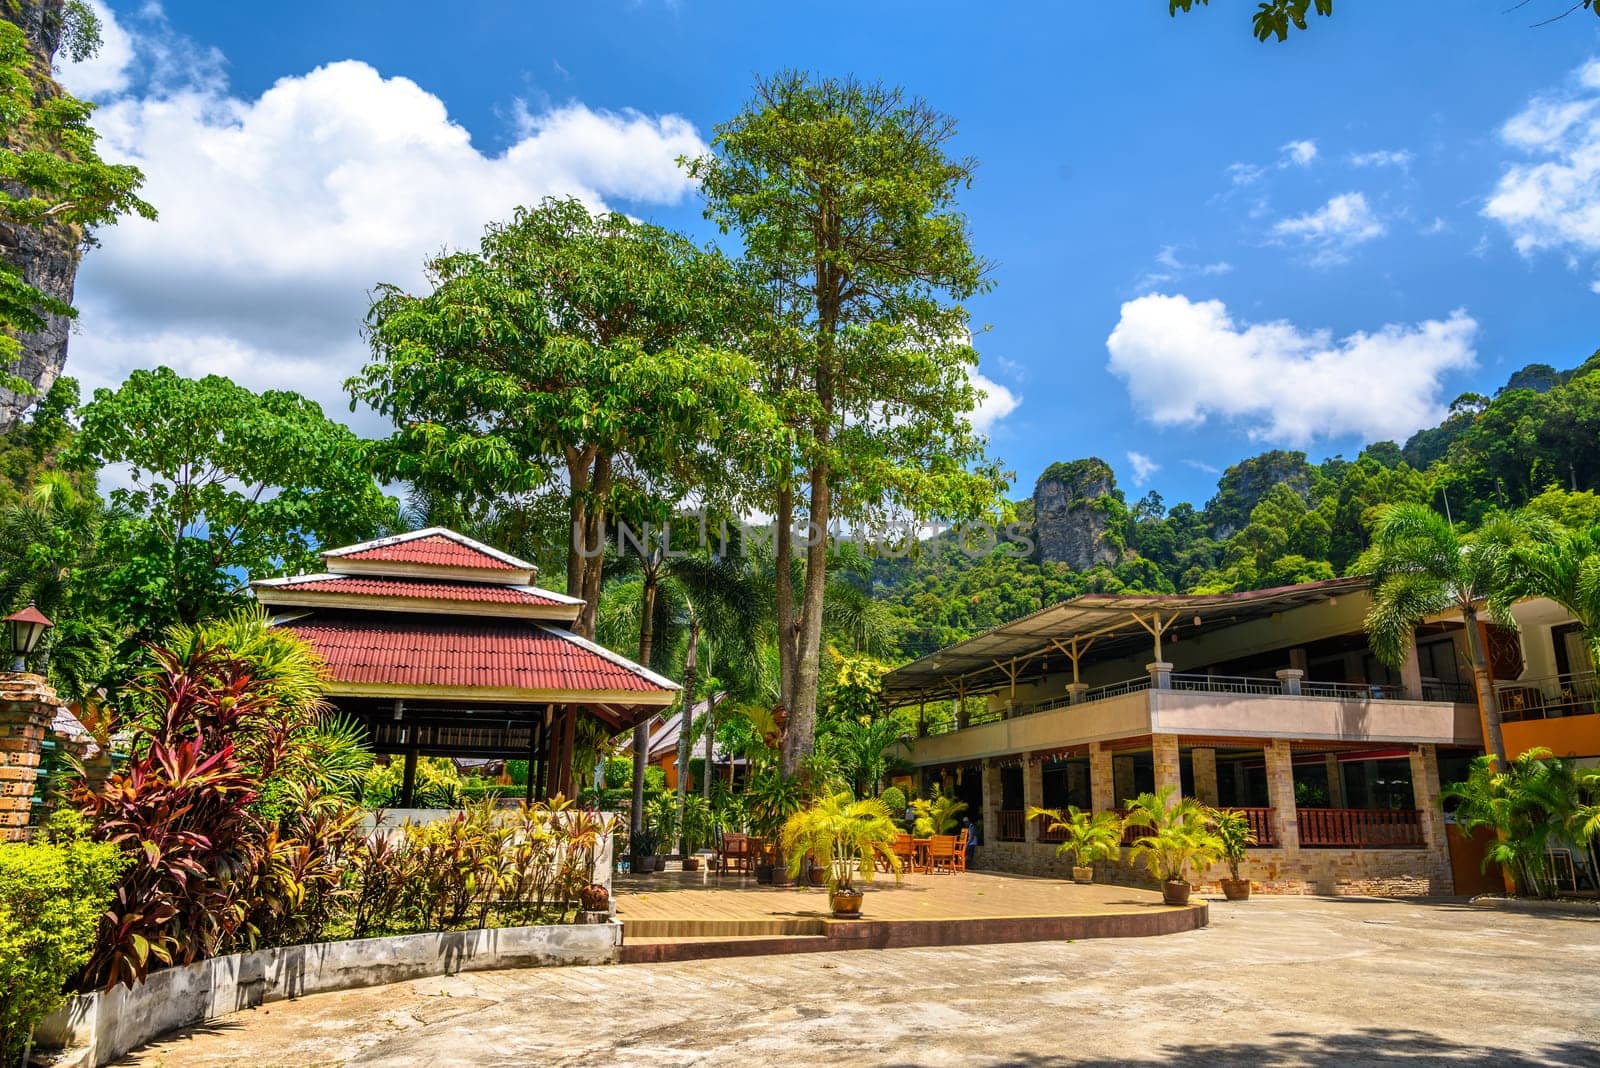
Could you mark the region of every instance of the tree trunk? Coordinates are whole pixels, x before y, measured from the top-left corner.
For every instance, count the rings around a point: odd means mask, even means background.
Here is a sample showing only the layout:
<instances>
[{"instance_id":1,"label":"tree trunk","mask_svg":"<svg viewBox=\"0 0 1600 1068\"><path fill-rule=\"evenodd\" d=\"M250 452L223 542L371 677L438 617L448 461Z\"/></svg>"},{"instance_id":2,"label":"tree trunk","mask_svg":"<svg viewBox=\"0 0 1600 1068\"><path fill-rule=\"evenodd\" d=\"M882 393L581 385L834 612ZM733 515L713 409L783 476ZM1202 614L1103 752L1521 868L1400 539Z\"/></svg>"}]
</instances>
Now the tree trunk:
<instances>
[{"instance_id":1,"label":"tree trunk","mask_svg":"<svg viewBox=\"0 0 1600 1068\"><path fill-rule=\"evenodd\" d=\"M827 466L818 463L811 474L808 540L802 604L798 619L794 693L789 709L789 719L783 754L783 770L786 775L794 775L802 759L810 754L814 746L820 664L820 653L828 548L827 530L831 512L831 491Z\"/></svg>"},{"instance_id":2,"label":"tree trunk","mask_svg":"<svg viewBox=\"0 0 1600 1068\"><path fill-rule=\"evenodd\" d=\"M795 692L796 630L792 539L794 516L794 492L792 486L784 485L778 492L775 519L775 590L777 637L780 660L779 701L785 711L791 707Z\"/></svg>"},{"instance_id":3,"label":"tree trunk","mask_svg":"<svg viewBox=\"0 0 1600 1068\"><path fill-rule=\"evenodd\" d=\"M630 815L630 842L633 858L638 859L637 838L644 825L644 783L648 760L650 717L635 726L633 734L633 755L632 800ZM649 668L653 647L653 626L658 574L654 567L646 567L641 605L639 648L639 664Z\"/></svg>"},{"instance_id":4,"label":"tree trunk","mask_svg":"<svg viewBox=\"0 0 1600 1068\"><path fill-rule=\"evenodd\" d=\"M691 738L694 707L694 690L697 683L697 660L700 629L698 620L691 617L681 699L682 706L679 743L679 762L676 789L676 802L682 854L687 857L688 845L684 819L686 807L687 784L693 747ZM705 764L705 775L709 777L710 759Z\"/></svg>"},{"instance_id":5,"label":"tree trunk","mask_svg":"<svg viewBox=\"0 0 1600 1068\"><path fill-rule=\"evenodd\" d=\"M1486 743L1498 770L1504 771L1508 765L1506 751L1502 733L1501 713L1494 689L1476 607L1468 606L1463 609L1463 617L1467 632L1470 658L1473 670Z\"/></svg>"}]
</instances>

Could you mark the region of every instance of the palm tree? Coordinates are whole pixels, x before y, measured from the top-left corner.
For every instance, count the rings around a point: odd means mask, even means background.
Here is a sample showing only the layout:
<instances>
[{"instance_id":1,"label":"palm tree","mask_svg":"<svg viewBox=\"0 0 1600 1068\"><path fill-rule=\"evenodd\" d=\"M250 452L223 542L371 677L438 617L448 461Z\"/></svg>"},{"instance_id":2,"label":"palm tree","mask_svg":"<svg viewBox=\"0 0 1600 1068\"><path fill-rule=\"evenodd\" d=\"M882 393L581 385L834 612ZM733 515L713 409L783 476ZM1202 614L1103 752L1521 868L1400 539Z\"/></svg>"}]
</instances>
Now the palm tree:
<instances>
[{"instance_id":1,"label":"palm tree","mask_svg":"<svg viewBox=\"0 0 1600 1068\"><path fill-rule=\"evenodd\" d=\"M857 791L874 795L881 791L882 780L896 762L895 751L909 744L910 738L907 728L896 716L887 715L874 719L846 718L828 726L823 740L827 750L838 762L841 772Z\"/></svg>"},{"instance_id":2,"label":"palm tree","mask_svg":"<svg viewBox=\"0 0 1600 1068\"><path fill-rule=\"evenodd\" d=\"M884 860L898 877L900 866L893 847L899 832L886 806L877 799L856 799L847 791L824 797L788 818L783 829L782 840L791 875L798 876L806 858L812 856L827 864L829 891L852 891L857 876L870 881L876 860Z\"/></svg>"},{"instance_id":3,"label":"palm tree","mask_svg":"<svg viewBox=\"0 0 1600 1068\"><path fill-rule=\"evenodd\" d=\"M1152 875L1164 884L1187 882L1187 871L1192 867L1201 868L1223 855L1224 844L1211 827L1207 808L1194 798L1186 797L1173 800L1174 788L1169 784L1157 792L1141 794L1130 803L1124 823L1128 827L1146 829L1146 833L1136 838L1129 856L1129 863L1145 861Z\"/></svg>"},{"instance_id":4,"label":"palm tree","mask_svg":"<svg viewBox=\"0 0 1600 1068\"><path fill-rule=\"evenodd\" d=\"M1091 868L1096 860L1111 860L1119 858L1123 831L1123 821L1113 812L1094 813L1069 805L1065 811L1035 807L1028 809L1027 819L1046 819L1048 831L1062 833L1064 837L1057 847L1057 856L1071 855L1074 868Z\"/></svg>"},{"instance_id":5,"label":"palm tree","mask_svg":"<svg viewBox=\"0 0 1600 1068\"><path fill-rule=\"evenodd\" d=\"M1506 576L1508 552L1524 537L1524 525L1512 516L1498 513L1488 517L1476 532L1461 536L1447 520L1423 504L1394 504L1381 507L1372 528L1372 544L1356 564L1358 572L1371 574L1374 580L1373 602L1364 623L1375 655L1392 667L1400 666L1414 642L1415 628L1428 617L1455 609L1463 619L1489 751L1503 768L1506 762L1499 705L1492 685L1479 616L1481 605L1500 618L1492 598Z\"/></svg>"},{"instance_id":6,"label":"palm tree","mask_svg":"<svg viewBox=\"0 0 1600 1068\"><path fill-rule=\"evenodd\" d=\"M1544 897L1553 896L1556 888L1548 846L1553 837L1584 846L1600 834L1600 769L1580 768L1542 748L1526 751L1501 769L1485 757L1476 758L1465 781L1445 787L1444 796L1459 801L1455 817L1465 831L1487 826L1497 833L1487 852L1485 860L1499 863L1511 873L1518 892Z\"/></svg>"},{"instance_id":7,"label":"palm tree","mask_svg":"<svg viewBox=\"0 0 1600 1068\"><path fill-rule=\"evenodd\" d=\"M1600 525L1581 530L1560 526L1534 514L1520 516L1529 537L1511 547L1505 556L1500 582L1490 595L1490 604L1500 615L1507 615L1512 604L1530 597L1544 597L1562 606L1580 625L1588 648L1591 667L1600 664Z\"/></svg>"}]
</instances>

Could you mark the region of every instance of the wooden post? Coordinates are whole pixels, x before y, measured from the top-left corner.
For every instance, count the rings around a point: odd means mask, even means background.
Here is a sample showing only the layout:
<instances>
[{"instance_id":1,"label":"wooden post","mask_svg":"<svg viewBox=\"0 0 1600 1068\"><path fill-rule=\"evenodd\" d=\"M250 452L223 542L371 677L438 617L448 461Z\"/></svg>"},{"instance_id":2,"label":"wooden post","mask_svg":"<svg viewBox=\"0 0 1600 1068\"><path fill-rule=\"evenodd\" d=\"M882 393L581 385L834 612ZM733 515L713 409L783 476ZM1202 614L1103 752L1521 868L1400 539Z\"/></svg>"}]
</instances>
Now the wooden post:
<instances>
[{"instance_id":1,"label":"wooden post","mask_svg":"<svg viewBox=\"0 0 1600 1068\"><path fill-rule=\"evenodd\" d=\"M525 805L531 804L535 796L535 770L537 762L539 725L537 716L532 714L529 718L529 733L527 757L527 769L524 796Z\"/></svg>"},{"instance_id":2,"label":"wooden post","mask_svg":"<svg viewBox=\"0 0 1600 1068\"><path fill-rule=\"evenodd\" d=\"M404 756L402 791L400 808L410 809L415 807L415 787L416 769L418 753L414 745L406 749Z\"/></svg>"}]
</instances>

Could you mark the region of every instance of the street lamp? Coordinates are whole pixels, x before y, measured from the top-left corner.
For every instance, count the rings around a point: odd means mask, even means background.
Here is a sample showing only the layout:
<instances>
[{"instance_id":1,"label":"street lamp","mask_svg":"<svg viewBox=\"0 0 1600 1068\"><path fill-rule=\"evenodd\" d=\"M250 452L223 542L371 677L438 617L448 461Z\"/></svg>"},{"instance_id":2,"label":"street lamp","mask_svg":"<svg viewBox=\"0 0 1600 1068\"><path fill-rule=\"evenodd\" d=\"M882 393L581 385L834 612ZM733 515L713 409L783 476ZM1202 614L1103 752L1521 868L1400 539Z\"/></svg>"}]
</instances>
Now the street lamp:
<instances>
[{"instance_id":1,"label":"street lamp","mask_svg":"<svg viewBox=\"0 0 1600 1068\"><path fill-rule=\"evenodd\" d=\"M53 623L31 602L26 608L5 617L0 622L4 622L10 650L13 657L13 670L17 672L27 671L26 658L35 651L46 630L53 628Z\"/></svg>"}]
</instances>

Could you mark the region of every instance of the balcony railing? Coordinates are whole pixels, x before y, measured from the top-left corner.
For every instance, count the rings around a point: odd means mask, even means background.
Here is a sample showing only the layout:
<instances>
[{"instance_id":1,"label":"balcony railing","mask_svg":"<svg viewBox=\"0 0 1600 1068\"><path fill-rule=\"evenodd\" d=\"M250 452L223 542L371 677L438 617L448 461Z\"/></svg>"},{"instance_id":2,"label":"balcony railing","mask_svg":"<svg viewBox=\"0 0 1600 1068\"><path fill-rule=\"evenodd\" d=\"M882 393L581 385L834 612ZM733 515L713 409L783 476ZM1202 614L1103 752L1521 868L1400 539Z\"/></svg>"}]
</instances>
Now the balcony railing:
<instances>
[{"instance_id":1,"label":"balcony railing","mask_svg":"<svg viewBox=\"0 0 1600 1068\"><path fill-rule=\"evenodd\" d=\"M1417 810L1311 809L1298 809L1298 831L1301 846L1307 848L1418 848L1424 845L1420 814Z\"/></svg>"},{"instance_id":2,"label":"balcony railing","mask_svg":"<svg viewBox=\"0 0 1600 1068\"><path fill-rule=\"evenodd\" d=\"M1251 695L1272 695L1281 696L1285 693L1282 683L1275 678L1266 678L1176 673L1171 676L1171 688L1176 691L1220 693Z\"/></svg>"},{"instance_id":3,"label":"balcony railing","mask_svg":"<svg viewBox=\"0 0 1600 1068\"><path fill-rule=\"evenodd\" d=\"M1025 812L1021 810L999 810L998 815L998 840L1009 842L1020 842L1025 840Z\"/></svg>"},{"instance_id":4,"label":"balcony railing","mask_svg":"<svg viewBox=\"0 0 1600 1068\"><path fill-rule=\"evenodd\" d=\"M1497 688L1502 717L1508 721L1543 719L1593 714L1600 710L1600 686L1594 673L1576 673L1565 675L1500 684Z\"/></svg>"}]
</instances>

